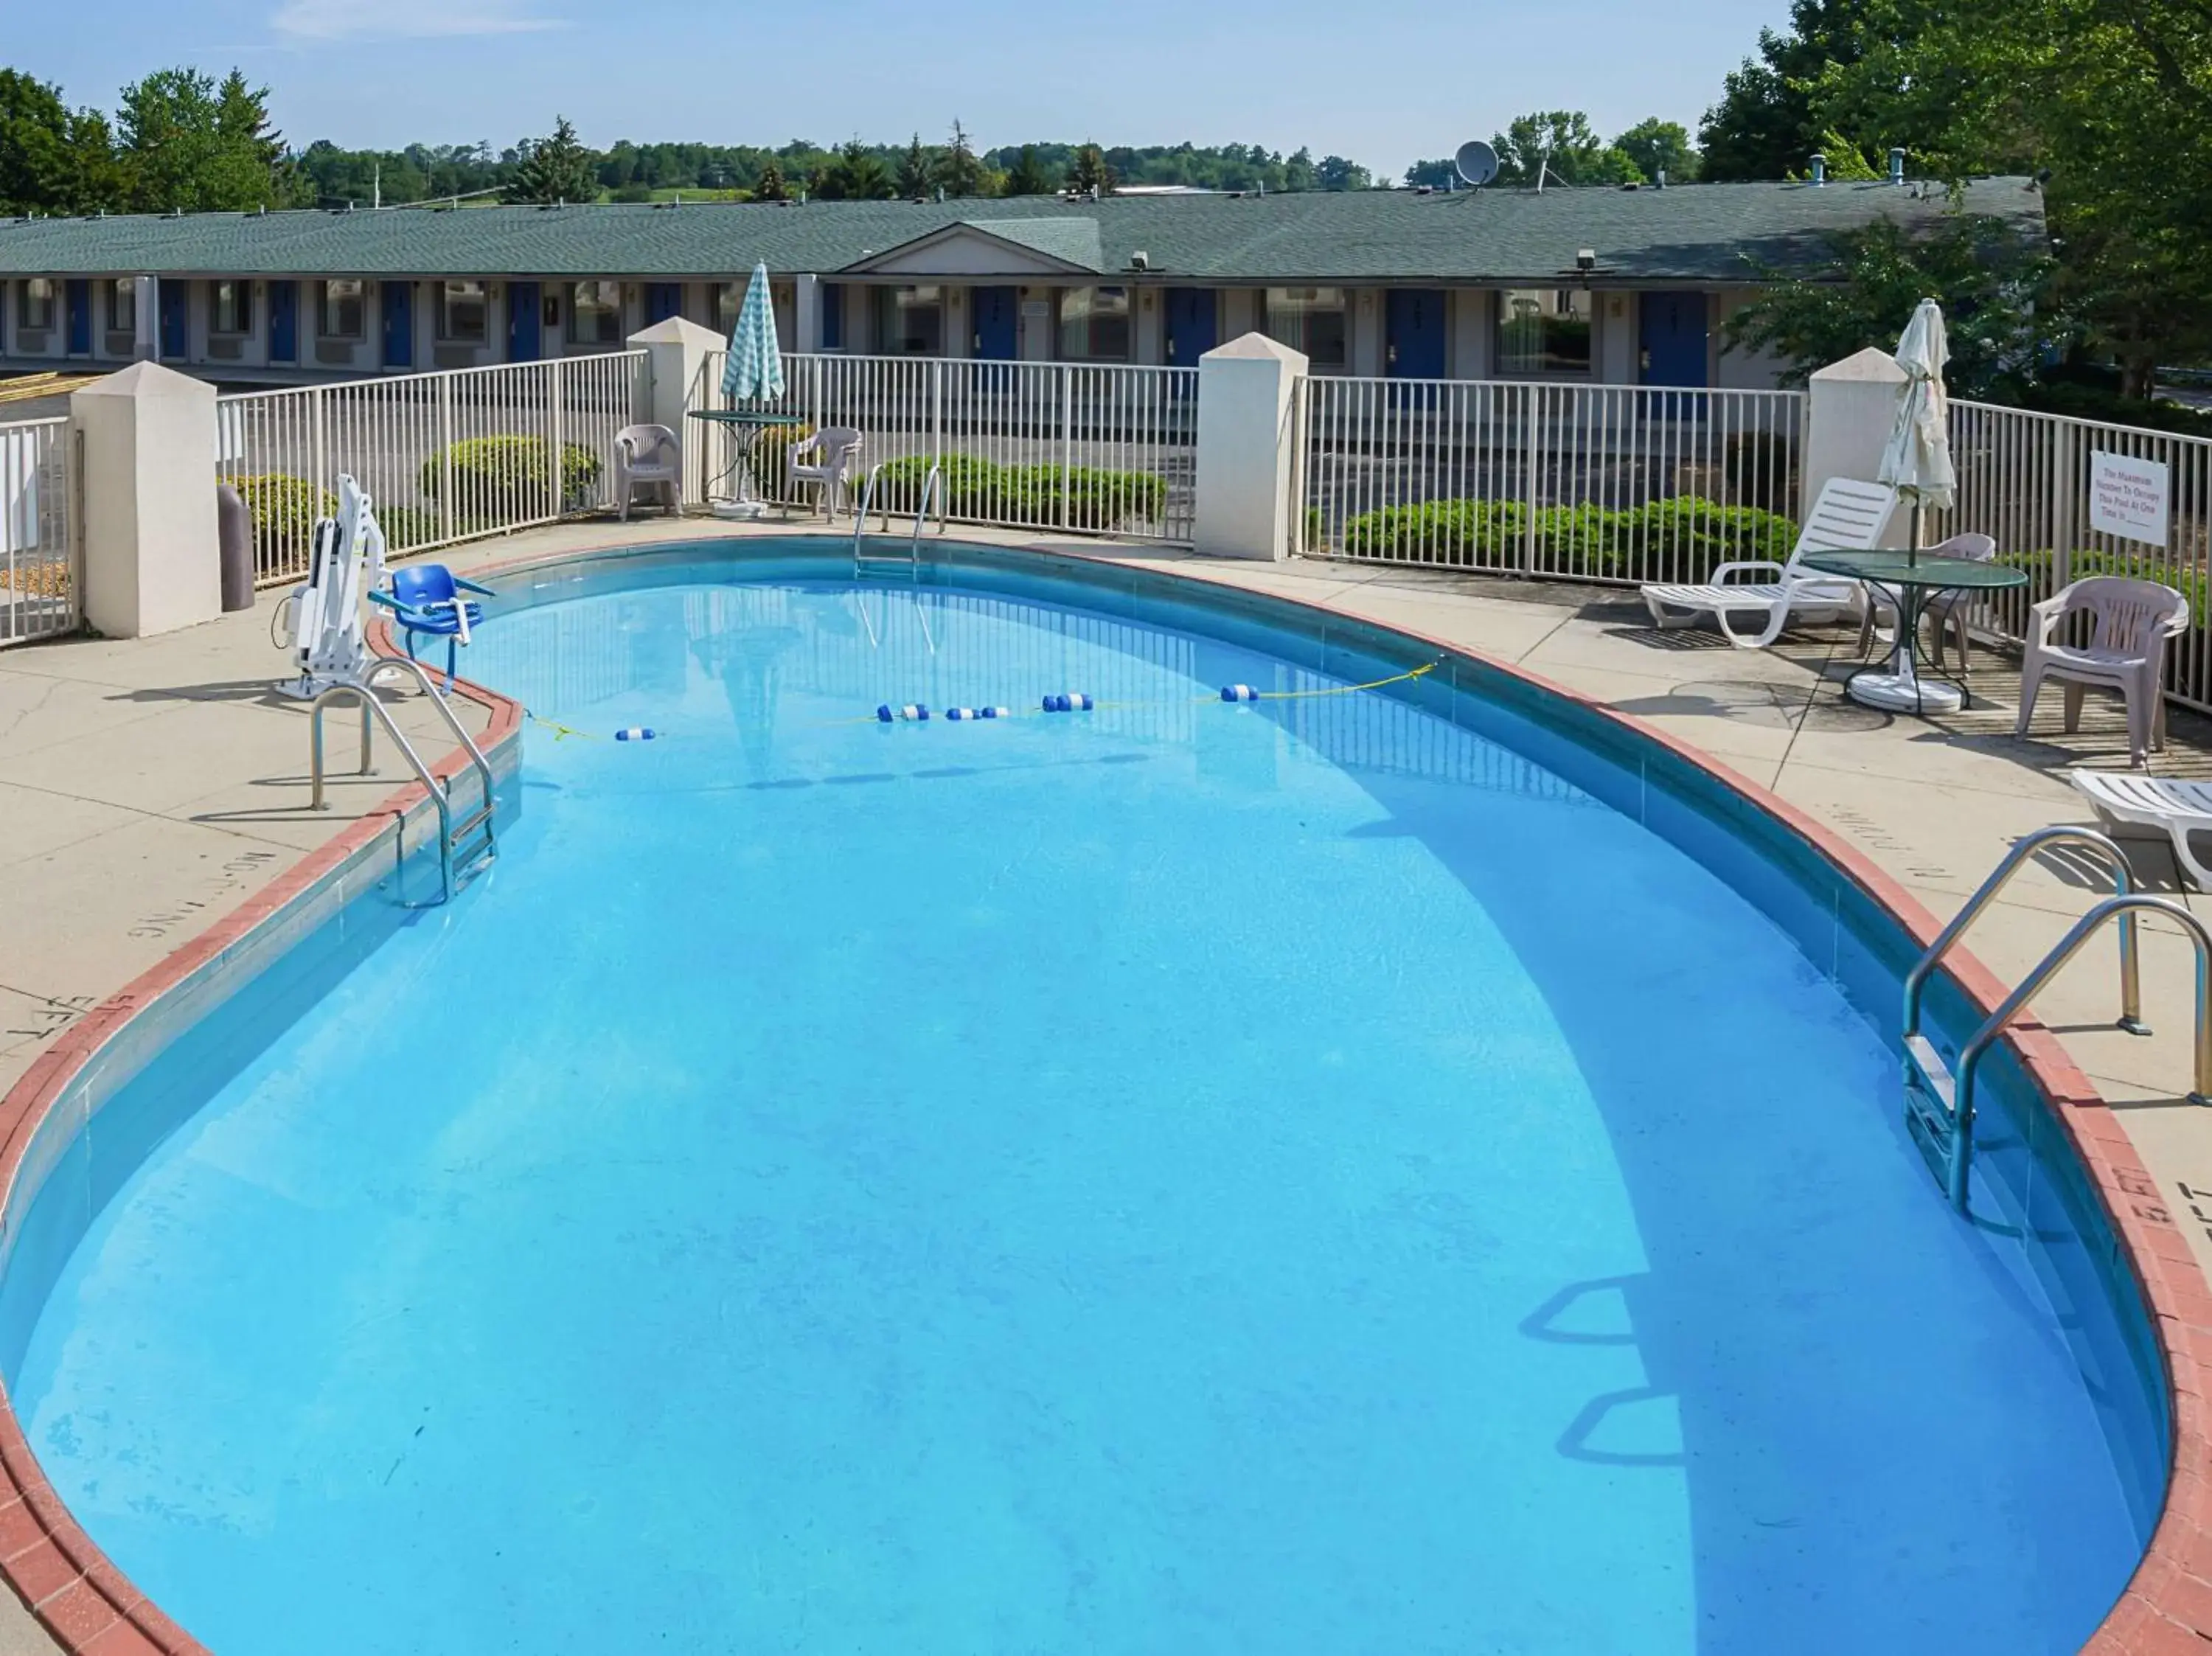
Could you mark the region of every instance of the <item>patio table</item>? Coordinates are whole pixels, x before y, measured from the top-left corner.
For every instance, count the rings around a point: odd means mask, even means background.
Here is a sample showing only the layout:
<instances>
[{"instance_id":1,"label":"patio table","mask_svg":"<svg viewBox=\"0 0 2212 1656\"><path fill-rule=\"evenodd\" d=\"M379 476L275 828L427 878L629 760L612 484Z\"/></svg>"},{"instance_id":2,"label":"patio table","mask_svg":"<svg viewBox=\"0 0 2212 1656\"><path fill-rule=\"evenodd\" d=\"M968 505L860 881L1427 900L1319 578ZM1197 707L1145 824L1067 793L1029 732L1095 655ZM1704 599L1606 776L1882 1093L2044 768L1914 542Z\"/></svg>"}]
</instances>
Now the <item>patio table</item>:
<instances>
[{"instance_id":1,"label":"patio table","mask_svg":"<svg viewBox=\"0 0 2212 1656\"><path fill-rule=\"evenodd\" d=\"M1895 646L1888 661L1860 667L1846 682L1844 694L1862 704L1889 712L1949 713L1967 704L1963 685L1923 678L1917 657L1919 626L1929 598L1939 591L1989 591L2025 585L2027 571L1999 563L1892 549L1870 551L1811 553L1800 558L1804 566L1820 573L1863 580L1892 591L1899 613ZM1925 664L1941 674L1940 660Z\"/></svg>"},{"instance_id":2,"label":"patio table","mask_svg":"<svg viewBox=\"0 0 2212 1656\"><path fill-rule=\"evenodd\" d=\"M739 409L688 409L688 417L731 431L733 441L730 464L706 486L708 498L719 513L725 506L731 507L728 516L758 517L763 507L756 498L752 460L763 431L770 427L787 428L805 423L804 416L793 414ZM714 492L717 485L731 485L734 480L734 496L716 502Z\"/></svg>"}]
</instances>

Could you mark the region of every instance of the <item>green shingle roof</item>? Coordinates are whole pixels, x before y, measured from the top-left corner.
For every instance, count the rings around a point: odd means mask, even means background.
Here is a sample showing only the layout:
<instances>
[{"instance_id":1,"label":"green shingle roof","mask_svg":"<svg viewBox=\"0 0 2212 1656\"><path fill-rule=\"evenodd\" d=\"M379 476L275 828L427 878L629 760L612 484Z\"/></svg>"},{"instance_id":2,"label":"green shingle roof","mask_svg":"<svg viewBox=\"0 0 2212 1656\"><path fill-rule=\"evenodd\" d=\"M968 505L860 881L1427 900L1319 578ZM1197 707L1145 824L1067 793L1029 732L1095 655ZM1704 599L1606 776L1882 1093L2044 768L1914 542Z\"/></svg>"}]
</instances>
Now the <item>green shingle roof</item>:
<instances>
[{"instance_id":1,"label":"green shingle roof","mask_svg":"<svg viewBox=\"0 0 2212 1656\"><path fill-rule=\"evenodd\" d=\"M1877 184L1742 183L1654 189L1518 189L1434 194L1389 191L990 201L513 207L0 220L0 274L738 277L761 260L776 273L832 273L963 221L1079 268L1120 273L1143 250L1156 279L1227 282L1480 282L1540 281L1573 270L1578 249L1593 250L1601 277L1701 282L1756 281L1761 268L1805 269L1822 262L1826 235L1884 215L1927 223L1950 208L1942 190ZM2042 234L2042 196L2027 179L1978 179L1963 192L1966 209L2011 220L2023 235Z\"/></svg>"}]
</instances>

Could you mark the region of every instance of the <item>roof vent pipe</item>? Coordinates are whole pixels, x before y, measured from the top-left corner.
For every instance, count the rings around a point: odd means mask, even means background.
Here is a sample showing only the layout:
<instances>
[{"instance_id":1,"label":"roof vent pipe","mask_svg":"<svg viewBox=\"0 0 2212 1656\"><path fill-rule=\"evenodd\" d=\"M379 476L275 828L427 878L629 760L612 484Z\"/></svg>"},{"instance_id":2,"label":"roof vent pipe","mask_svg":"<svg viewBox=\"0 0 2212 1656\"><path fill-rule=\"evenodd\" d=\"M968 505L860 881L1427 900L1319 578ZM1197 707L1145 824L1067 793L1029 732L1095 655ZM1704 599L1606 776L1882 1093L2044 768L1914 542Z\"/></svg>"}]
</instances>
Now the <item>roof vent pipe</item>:
<instances>
[{"instance_id":1,"label":"roof vent pipe","mask_svg":"<svg viewBox=\"0 0 2212 1656\"><path fill-rule=\"evenodd\" d=\"M1826 158L1823 152L1814 152L1810 158L1810 176L1812 184L1815 186L1826 185Z\"/></svg>"},{"instance_id":2,"label":"roof vent pipe","mask_svg":"<svg viewBox=\"0 0 2212 1656\"><path fill-rule=\"evenodd\" d=\"M1656 170L1655 184L1656 188L1663 190L1667 187L1667 173L1665 169L1662 167Z\"/></svg>"},{"instance_id":3,"label":"roof vent pipe","mask_svg":"<svg viewBox=\"0 0 2212 1656\"><path fill-rule=\"evenodd\" d=\"M1901 185L1905 181L1905 150L1902 148L1892 148L1888 153L1889 169L1888 180L1893 185Z\"/></svg>"}]
</instances>

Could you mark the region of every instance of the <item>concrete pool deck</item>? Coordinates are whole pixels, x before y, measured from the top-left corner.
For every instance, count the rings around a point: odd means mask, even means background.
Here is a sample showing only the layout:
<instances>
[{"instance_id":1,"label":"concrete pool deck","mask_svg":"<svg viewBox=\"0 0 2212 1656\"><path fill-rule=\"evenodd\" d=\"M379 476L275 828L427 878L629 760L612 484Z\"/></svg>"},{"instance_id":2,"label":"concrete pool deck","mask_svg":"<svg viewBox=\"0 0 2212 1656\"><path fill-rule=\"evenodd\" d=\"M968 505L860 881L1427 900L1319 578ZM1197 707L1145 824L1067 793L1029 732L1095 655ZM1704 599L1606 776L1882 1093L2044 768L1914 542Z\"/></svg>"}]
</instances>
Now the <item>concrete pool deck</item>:
<instances>
[{"instance_id":1,"label":"concrete pool deck","mask_svg":"<svg viewBox=\"0 0 2212 1656\"><path fill-rule=\"evenodd\" d=\"M386 802L407 773L380 738L378 776L334 779L334 810L307 810L306 709L268 692L284 662L267 635L275 594L264 594L254 611L138 642L64 640L0 652L0 1088L12 1083L84 1013ZM1655 632L1631 593L1364 565L1229 563L1158 549L961 530L962 538L1066 550L1268 592L1463 646L1595 699L1711 755L1823 824L1938 914L1947 918L2020 835L2048 824L2091 820L2063 777L2069 765L2125 766L2118 710L2094 698L2079 736L2062 737L2055 695L2027 742L2012 738L2014 674L1999 657L1978 654L1975 710L1929 724L1861 710L1839 696L1856 636L1830 628L1789 636L1771 652L1736 652L1712 631ZM2034 1009L2124 1123L2201 1265L2212 1272L2212 1112L2185 1101L2191 1079L2193 964L2185 938L2155 920L2144 928L2143 991L2151 1037L2119 1034L2112 944L2097 943L2039 997ZM2098 870L2055 858L2029 865L1966 941L2001 980L2015 981L2104 889ZM747 526L691 520L573 524L445 552L462 572L592 547L807 531L805 522ZM2212 724L2179 713L2159 773L2212 777ZM2206 899L2179 888L2163 840L2128 842L2138 876L2202 913ZM0 1592L0 1653L58 1648L9 1593ZM401 698L394 711L429 755L448 745L424 709ZM329 734L333 766L351 765L353 715L341 712Z\"/></svg>"}]
</instances>

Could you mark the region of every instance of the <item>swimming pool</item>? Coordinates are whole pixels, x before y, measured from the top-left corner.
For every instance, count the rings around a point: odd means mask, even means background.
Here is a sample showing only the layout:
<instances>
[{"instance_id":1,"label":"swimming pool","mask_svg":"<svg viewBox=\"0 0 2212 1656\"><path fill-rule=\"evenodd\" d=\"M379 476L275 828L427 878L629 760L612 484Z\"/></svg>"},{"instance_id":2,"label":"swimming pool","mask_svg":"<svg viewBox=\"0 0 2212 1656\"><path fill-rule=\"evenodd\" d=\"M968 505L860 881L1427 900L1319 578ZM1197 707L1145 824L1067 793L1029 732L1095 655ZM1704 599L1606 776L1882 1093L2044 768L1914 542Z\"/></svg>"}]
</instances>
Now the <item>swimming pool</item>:
<instances>
[{"instance_id":1,"label":"swimming pool","mask_svg":"<svg viewBox=\"0 0 2212 1656\"><path fill-rule=\"evenodd\" d=\"M888 1651L2061 1651L2079 1644L2123 1586L2157 1513L2163 1451L2141 1336L2116 1285L2063 1301L2002 1223L1959 1225L1902 1131L1875 924L1745 837L1725 801L1689 800L1455 666L1350 695L1433 658L1379 634L1140 577L1079 576L977 553L926 584L841 581L836 560L798 544L732 560L678 549L519 583L470 654L471 673L580 735L536 728L499 864L449 908L358 927L308 982L257 986L118 1096L155 1142L47 1253L12 1259L0 1293L0 1362L33 1449L80 1521L143 1590L217 1652L689 1648ZM878 724L876 706L1007 706L1006 720ZM1035 712L1048 691L1094 695L1090 713Z\"/></svg>"}]
</instances>

